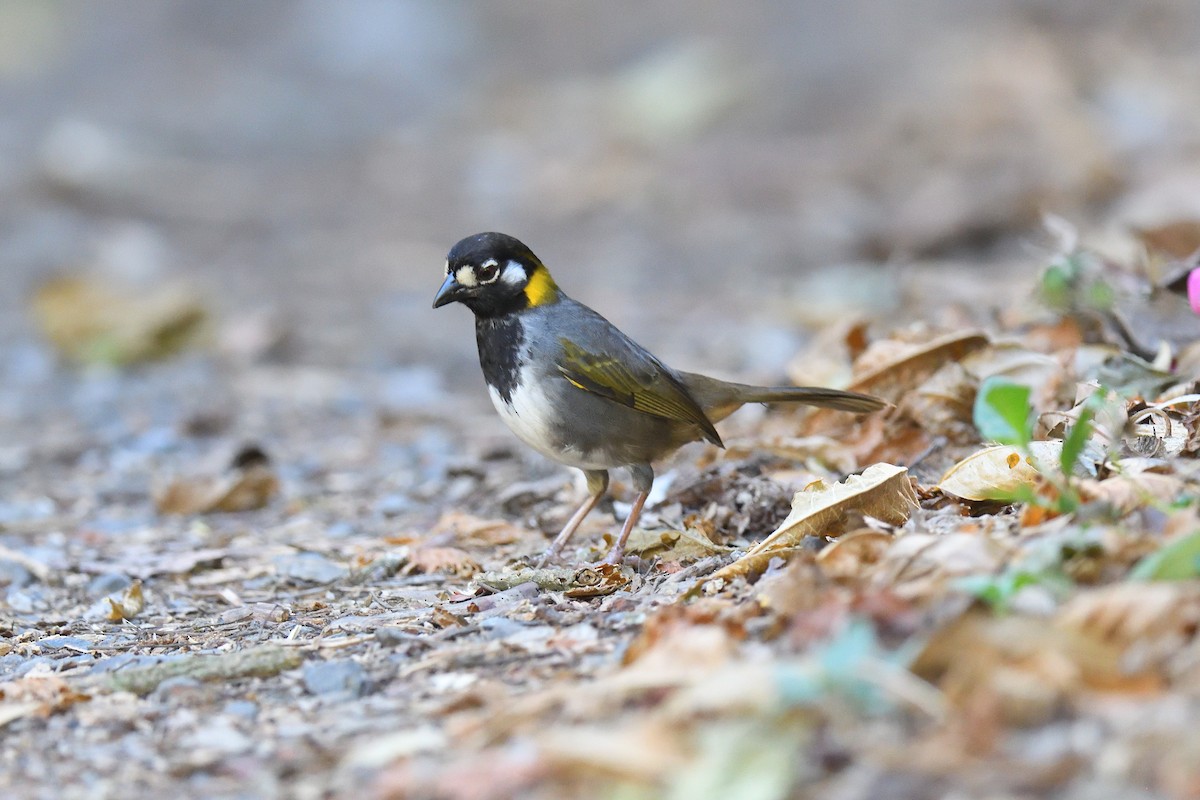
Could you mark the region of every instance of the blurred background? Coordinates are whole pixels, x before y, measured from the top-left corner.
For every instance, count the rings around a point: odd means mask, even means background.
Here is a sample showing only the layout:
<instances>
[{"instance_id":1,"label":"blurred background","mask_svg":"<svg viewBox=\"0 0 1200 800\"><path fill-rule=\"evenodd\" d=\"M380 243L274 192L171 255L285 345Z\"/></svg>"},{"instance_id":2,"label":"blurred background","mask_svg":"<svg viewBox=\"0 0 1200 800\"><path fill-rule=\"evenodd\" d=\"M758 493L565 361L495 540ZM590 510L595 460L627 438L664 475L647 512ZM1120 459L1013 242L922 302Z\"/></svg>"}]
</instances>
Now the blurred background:
<instances>
[{"instance_id":1,"label":"blurred background","mask_svg":"<svg viewBox=\"0 0 1200 800\"><path fill-rule=\"evenodd\" d=\"M221 4L159 0L1 0L0 31L0 328L9 378L40 369L47 353L30 326L30 297L49 276L84 272L133 285L186 278L234 350L293 363L381 368L420 366L428 384L478 388L471 321L463 309L430 310L445 251L463 235L496 228L523 238L549 265L568 292L596 307L672 363L729 374L774 378L812 329L854 316L902 319L923 298L927 320L954 324L1005 299L1006 275L1036 270L1041 214L1055 213L1088 230L1125 229L1200 215L1200 5L1188 0L986 0L679 2L304 0ZM980 276L993 278L986 303L979 303Z\"/></svg>"}]
</instances>

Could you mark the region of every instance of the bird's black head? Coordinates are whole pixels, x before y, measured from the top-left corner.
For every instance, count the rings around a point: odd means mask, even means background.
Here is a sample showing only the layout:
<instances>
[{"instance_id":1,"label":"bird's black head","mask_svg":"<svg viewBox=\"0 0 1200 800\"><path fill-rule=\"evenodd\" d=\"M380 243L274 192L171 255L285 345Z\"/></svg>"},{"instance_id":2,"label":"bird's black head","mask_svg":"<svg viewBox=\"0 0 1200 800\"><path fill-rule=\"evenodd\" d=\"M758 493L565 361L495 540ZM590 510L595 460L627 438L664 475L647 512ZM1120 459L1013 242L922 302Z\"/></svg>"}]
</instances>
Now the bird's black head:
<instances>
[{"instance_id":1,"label":"bird's black head","mask_svg":"<svg viewBox=\"0 0 1200 800\"><path fill-rule=\"evenodd\" d=\"M462 302L478 317L493 317L557 301L559 295L558 288L545 267L533 252L519 240L501 233L487 232L467 237L455 244L447 256L444 279L432 306L436 308L454 302Z\"/></svg>"}]
</instances>

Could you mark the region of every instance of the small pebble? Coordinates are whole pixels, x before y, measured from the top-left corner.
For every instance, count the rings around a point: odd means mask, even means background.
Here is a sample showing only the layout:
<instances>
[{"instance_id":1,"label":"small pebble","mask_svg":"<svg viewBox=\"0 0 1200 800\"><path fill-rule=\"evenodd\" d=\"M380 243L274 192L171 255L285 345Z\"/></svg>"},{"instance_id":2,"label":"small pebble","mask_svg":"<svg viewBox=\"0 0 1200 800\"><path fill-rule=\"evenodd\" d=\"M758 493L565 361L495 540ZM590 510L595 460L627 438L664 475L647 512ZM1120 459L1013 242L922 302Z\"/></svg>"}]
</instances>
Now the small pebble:
<instances>
[{"instance_id":1,"label":"small pebble","mask_svg":"<svg viewBox=\"0 0 1200 800\"><path fill-rule=\"evenodd\" d=\"M35 582L35 577L23 565L16 561L0 559L0 587L12 586L17 587L23 587Z\"/></svg>"},{"instance_id":2,"label":"small pebble","mask_svg":"<svg viewBox=\"0 0 1200 800\"><path fill-rule=\"evenodd\" d=\"M311 583L331 583L347 576L347 569L318 553L306 552L278 556L273 559L277 575Z\"/></svg>"},{"instance_id":3,"label":"small pebble","mask_svg":"<svg viewBox=\"0 0 1200 800\"><path fill-rule=\"evenodd\" d=\"M190 704L198 702L202 697L205 691L201 682L193 677L185 676L175 676L163 680L154 690L151 696L159 702L172 701L184 704Z\"/></svg>"},{"instance_id":4,"label":"small pebble","mask_svg":"<svg viewBox=\"0 0 1200 800\"><path fill-rule=\"evenodd\" d=\"M252 720L256 718L259 710L257 704L246 700L235 700L227 702L222 709L226 714L248 720Z\"/></svg>"},{"instance_id":5,"label":"small pebble","mask_svg":"<svg viewBox=\"0 0 1200 800\"><path fill-rule=\"evenodd\" d=\"M479 624L486 638L493 639L505 639L522 631L527 626L505 617L497 616L481 620Z\"/></svg>"},{"instance_id":6,"label":"small pebble","mask_svg":"<svg viewBox=\"0 0 1200 800\"><path fill-rule=\"evenodd\" d=\"M398 626L385 626L377 629L374 633L376 640L382 645L391 647L409 643L420 637Z\"/></svg>"},{"instance_id":7,"label":"small pebble","mask_svg":"<svg viewBox=\"0 0 1200 800\"><path fill-rule=\"evenodd\" d=\"M386 517L392 517L397 516L410 510L414 507L413 501L405 495L396 493L392 493L381 498L375 505L375 512L380 515Z\"/></svg>"},{"instance_id":8,"label":"small pebble","mask_svg":"<svg viewBox=\"0 0 1200 800\"><path fill-rule=\"evenodd\" d=\"M120 573L106 573L97 576L90 581L87 588L89 597L102 597L121 593L133 583L130 577Z\"/></svg>"},{"instance_id":9,"label":"small pebble","mask_svg":"<svg viewBox=\"0 0 1200 800\"><path fill-rule=\"evenodd\" d=\"M365 693L367 681L365 671L359 662L348 660L314 661L306 663L303 669L303 679L305 687L311 694L318 695L347 694L351 697L358 697Z\"/></svg>"},{"instance_id":10,"label":"small pebble","mask_svg":"<svg viewBox=\"0 0 1200 800\"><path fill-rule=\"evenodd\" d=\"M82 638L66 636L52 636L41 639L37 643L42 650L54 650L65 649L80 652L87 652L92 649L93 643Z\"/></svg>"}]
</instances>

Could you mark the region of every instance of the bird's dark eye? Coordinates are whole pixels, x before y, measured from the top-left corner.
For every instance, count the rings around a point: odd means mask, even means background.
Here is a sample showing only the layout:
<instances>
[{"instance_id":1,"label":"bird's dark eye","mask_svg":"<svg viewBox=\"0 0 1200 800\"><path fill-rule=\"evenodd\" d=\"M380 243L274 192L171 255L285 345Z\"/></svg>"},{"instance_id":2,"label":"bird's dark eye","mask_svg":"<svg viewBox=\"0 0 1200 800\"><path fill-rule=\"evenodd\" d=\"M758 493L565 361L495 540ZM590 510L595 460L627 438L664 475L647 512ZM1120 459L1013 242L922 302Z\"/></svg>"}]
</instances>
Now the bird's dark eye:
<instances>
[{"instance_id":1,"label":"bird's dark eye","mask_svg":"<svg viewBox=\"0 0 1200 800\"><path fill-rule=\"evenodd\" d=\"M494 280L498 271L498 265L493 262L488 262L478 268L478 280L485 283Z\"/></svg>"}]
</instances>

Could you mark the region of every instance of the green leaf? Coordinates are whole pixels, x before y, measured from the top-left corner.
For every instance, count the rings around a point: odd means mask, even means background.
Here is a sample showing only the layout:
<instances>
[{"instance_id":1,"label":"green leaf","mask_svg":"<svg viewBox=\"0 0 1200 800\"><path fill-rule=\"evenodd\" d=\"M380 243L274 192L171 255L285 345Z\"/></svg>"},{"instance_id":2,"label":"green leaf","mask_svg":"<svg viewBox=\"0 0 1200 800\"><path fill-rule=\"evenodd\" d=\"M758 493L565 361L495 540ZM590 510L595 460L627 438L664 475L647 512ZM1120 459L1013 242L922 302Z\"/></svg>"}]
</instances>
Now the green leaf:
<instances>
[{"instance_id":1,"label":"green leaf","mask_svg":"<svg viewBox=\"0 0 1200 800\"><path fill-rule=\"evenodd\" d=\"M1073 277L1066 266L1056 264L1047 268L1043 274L1041 290L1044 302L1052 308L1059 309L1067 308L1070 303L1071 288Z\"/></svg>"},{"instance_id":2,"label":"green leaf","mask_svg":"<svg viewBox=\"0 0 1200 800\"><path fill-rule=\"evenodd\" d=\"M966 576L958 581L957 585L962 589L988 605L994 612L1001 613L1007 611L1010 601L1022 588L1039 583L1039 576L1024 571L1015 571L993 576L987 575Z\"/></svg>"},{"instance_id":3,"label":"green leaf","mask_svg":"<svg viewBox=\"0 0 1200 800\"><path fill-rule=\"evenodd\" d=\"M974 422L984 440L1023 447L1027 446L1032 437L1032 424L1029 387L1014 383L1002 377L994 376L984 381L977 395L973 411Z\"/></svg>"},{"instance_id":4,"label":"green leaf","mask_svg":"<svg viewBox=\"0 0 1200 800\"><path fill-rule=\"evenodd\" d=\"M1157 551L1143 558L1132 570L1129 577L1134 580L1185 580L1200 577L1200 531L1177 540L1161 548Z\"/></svg>"},{"instance_id":5,"label":"green leaf","mask_svg":"<svg viewBox=\"0 0 1200 800\"><path fill-rule=\"evenodd\" d=\"M1071 584L1055 565L1037 569L1011 568L997 575L978 575L964 576L955 582L956 586L972 595L989 606L994 613L1003 614L1008 612L1012 599L1025 587L1036 585L1045 587L1058 596L1063 596L1069 592Z\"/></svg>"},{"instance_id":6,"label":"green leaf","mask_svg":"<svg viewBox=\"0 0 1200 800\"><path fill-rule=\"evenodd\" d=\"M1065 437L1062 451L1060 455L1060 464L1063 475L1069 477L1072 473L1076 462L1092 432L1092 419L1095 411L1089 407L1085 407L1081 412L1078 420Z\"/></svg>"}]
</instances>

